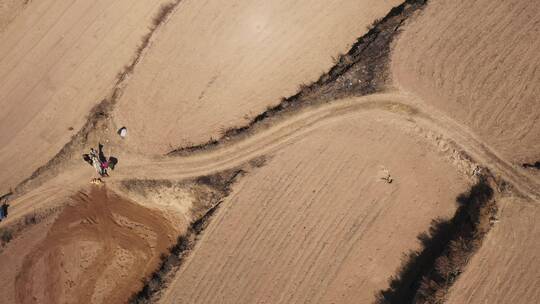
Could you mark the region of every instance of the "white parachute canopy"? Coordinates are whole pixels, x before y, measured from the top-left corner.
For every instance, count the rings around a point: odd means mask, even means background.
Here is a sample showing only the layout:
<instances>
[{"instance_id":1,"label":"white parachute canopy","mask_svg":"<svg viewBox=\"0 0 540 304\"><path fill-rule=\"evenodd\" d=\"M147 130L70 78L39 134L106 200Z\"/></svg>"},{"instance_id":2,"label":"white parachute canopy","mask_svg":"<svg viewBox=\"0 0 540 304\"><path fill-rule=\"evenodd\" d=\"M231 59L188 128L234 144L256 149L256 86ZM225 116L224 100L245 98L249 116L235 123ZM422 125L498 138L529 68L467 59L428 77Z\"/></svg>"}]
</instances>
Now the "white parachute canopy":
<instances>
[{"instance_id":1,"label":"white parachute canopy","mask_svg":"<svg viewBox=\"0 0 540 304\"><path fill-rule=\"evenodd\" d=\"M119 134L121 138L125 138L127 135L127 128L125 127L121 127L118 131L117 133Z\"/></svg>"}]
</instances>

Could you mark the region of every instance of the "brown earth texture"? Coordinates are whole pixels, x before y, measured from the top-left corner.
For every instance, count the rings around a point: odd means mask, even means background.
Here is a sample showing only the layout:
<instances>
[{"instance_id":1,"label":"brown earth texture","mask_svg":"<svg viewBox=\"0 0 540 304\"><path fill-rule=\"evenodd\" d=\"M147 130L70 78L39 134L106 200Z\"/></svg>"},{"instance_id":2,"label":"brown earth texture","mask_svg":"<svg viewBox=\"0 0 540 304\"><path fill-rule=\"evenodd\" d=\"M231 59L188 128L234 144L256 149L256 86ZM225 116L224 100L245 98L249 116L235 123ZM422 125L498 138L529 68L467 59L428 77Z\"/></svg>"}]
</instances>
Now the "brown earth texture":
<instances>
[{"instance_id":1,"label":"brown earth texture","mask_svg":"<svg viewBox=\"0 0 540 304\"><path fill-rule=\"evenodd\" d=\"M0 0L0 203L7 214L0 222L0 303L276 303L400 303L536 303L540 297L540 225L540 24L540 8L536 1L350 0L335 1L247 0L220 1L168 0ZM104 156L117 159L104 177L81 156L102 144ZM128 132L121 137L117 131L123 126Z\"/></svg>"}]
</instances>

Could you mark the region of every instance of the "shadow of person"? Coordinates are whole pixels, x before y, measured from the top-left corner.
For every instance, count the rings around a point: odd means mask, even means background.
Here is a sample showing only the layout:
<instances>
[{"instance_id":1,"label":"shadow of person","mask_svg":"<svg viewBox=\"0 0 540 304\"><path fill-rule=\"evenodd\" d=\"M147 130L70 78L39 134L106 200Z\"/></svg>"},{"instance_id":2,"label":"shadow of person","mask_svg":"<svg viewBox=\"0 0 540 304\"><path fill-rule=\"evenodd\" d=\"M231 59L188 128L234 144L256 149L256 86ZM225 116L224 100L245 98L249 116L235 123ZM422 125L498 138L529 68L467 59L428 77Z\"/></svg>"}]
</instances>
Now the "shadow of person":
<instances>
[{"instance_id":1,"label":"shadow of person","mask_svg":"<svg viewBox=\"0 0 540 304\"><path fill-rule=\"evenodd\" d=\"M84 161L88 163L92 166L92 162L91 158L89 154L83 154L82 156Z\"/></svg>"},{"instance_id":2,"label":"shadow of person","mask_svg":"<svg viewBox=\"0 0 540 304\"><path fill-rule=\"evenodd\" d=\"M118 159L115 157L111 157L113 156L109 157L109 169L110 167L113 171L115 167L118 163Z\"/></svg>"},{"instance_id":3,"label":"shadow of person","mask_svg":"<svg viewBox=\"0 0 540 304\"><path fill-rule=\"evenodd\" d=\"M522 165L525 168L531 168L540 169L540 161L537 161L537 162L529 164L530 163L526 163Z\"/></svg>"},{"instance_id":4,"label":"shadow of person","mask_svg":"<svg viewBox=\"0 0 540 304\"><path fill-rule=\"evenodd\" d=\"M99 161L103 163L107 161L107 159L104 154L103 151L103 146L100 142L98 145L98 153Z\"/></svg>"}]
</instances>

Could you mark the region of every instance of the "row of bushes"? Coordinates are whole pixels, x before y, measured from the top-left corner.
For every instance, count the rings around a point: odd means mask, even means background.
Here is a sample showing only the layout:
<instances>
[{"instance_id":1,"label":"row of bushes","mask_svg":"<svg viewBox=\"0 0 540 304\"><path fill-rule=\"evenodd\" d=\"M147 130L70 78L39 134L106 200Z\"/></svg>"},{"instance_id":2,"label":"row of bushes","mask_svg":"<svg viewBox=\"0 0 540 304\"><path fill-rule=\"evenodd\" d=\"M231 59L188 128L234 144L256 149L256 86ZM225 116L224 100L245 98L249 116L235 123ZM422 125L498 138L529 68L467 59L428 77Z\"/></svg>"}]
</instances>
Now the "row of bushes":
<instances>
[{"instance_id":1,"label":"row of bushes","mask_svg":"<svg viewBox=\"0 0 540 304\"><path fill-rule=\"evenodd\" d=\"M496 202L493 198L493 190L484 177L467 192L457 198L458 207L454 216L450 220L437 219L432 222L429 232L420 234L418 238L422 245L422 249L407 254L403 264L395 277L391 279L389 288L380 292L377 296L377 304L409 303L443 303L449 289L466 266L470 258L480 247L483 239L490 229L497 210Z\"/></svg>"}]
</instances>

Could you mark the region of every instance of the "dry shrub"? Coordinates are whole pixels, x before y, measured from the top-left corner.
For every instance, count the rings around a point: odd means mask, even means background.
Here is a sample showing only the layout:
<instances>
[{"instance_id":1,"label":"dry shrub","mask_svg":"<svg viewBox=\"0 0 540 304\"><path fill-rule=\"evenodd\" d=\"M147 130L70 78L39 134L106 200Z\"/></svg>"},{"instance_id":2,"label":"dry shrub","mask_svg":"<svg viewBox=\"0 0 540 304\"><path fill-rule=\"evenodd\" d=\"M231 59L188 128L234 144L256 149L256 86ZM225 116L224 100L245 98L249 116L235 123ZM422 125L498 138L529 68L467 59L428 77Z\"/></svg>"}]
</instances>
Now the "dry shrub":
<instances>
[{"instance_id":1,"label":"dry shrub","mask_svg":"<svg viewBox=\"0 0 540 304\"><path fill-rule=\"evenodd\" d=\"M367 30L368 32L376 28L379 23L384 19L381 18L376 18L369 26L368 24Z\"/></svg>"},{"instance_id":2,"label":"dry shrub","mask_svg":"<svg viewBox=\"0 0 540 304\"><path fill-rule=\"evenodd\" d=\"M24 219L25 226L26 225L33 225L39 222L35 214L30 214L32 215L26 215Z\"/></svg>"},{"instance_id":3,"label":"dry shrub","mask_svg":"<svg viewBox=\"0 0 540 304\"><path fill-rule=\"evenodd\" d=\"M143 281L144 287L130 298L129 303L136 304L151 303L152 296L160 290L166 281L168 276L173 269L179 267L185 254L192 248L193 242L190 238L188 232L188 235L179 236L176 244L169 249L169 255L162 254L160 267L148 278Z\"/></svg>"},{"instance_id":4,"label":"dry shrub","mask_svg":"<svg viewBox=\"0 0 540 304\"><path fill-rule=\"evenodd\" d=\"M2 244L2 246L10 242L13 238L13 234L11 230L9 229L3 229L0 233L0 237Z\"/></svg>"},{"instance_id":5,"label":"dry shrub","mask_svg":"<svg viewBox=\"0 0 540 304\"><path fill-rule=\"evenodd\" d=\"M170 14L174 8L175 8L176 4L175 2L170 2L168 3L162 4L158 13L153 19L153 23L154 27L156 27L160 25Z\"/></svg>"}]
</instances>

